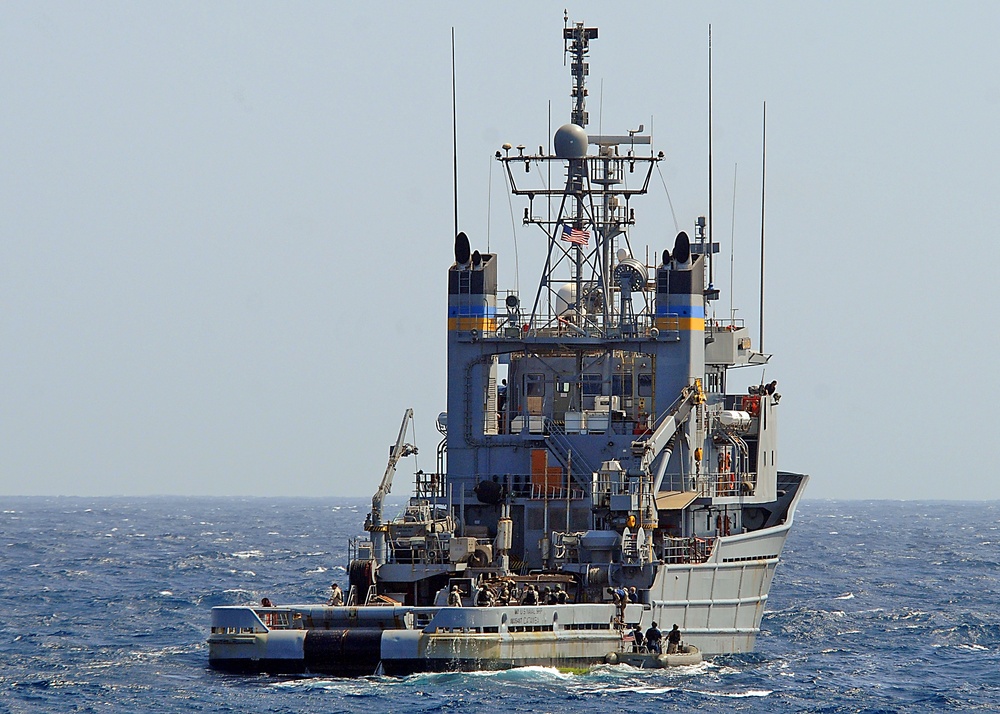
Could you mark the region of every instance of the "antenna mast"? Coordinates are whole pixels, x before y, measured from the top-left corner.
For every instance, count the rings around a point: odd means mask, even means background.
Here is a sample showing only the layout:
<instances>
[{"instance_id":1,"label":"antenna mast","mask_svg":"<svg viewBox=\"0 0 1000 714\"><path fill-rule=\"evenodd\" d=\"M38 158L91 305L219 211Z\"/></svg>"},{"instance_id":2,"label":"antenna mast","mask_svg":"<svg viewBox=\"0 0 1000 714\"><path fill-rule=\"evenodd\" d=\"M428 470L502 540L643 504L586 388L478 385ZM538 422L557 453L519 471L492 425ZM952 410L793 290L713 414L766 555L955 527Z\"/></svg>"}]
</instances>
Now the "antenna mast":
<instances>
[{"instance_id":1,"label":"antenna mast","mask_svg":"<svg viewBox=\"0 0 1000 714\"><path fill-rule=\"evenodd\" d=\"M761 250L760 263L760 282L759 349L763 354L764 314L764 289L765 267L765 216L766 172L766 100L763 104L762 137L762 171L761 194L761 227L760 246Z\"/></svg>"},{"instance_id":2,"label":"antenna mast","mask_svg":"<svg viewBox=\"0 0 1000 714\"><path fill-rule=\"evenodd\" d=\"M714 286L713 218L713 171L712 148L713 129L712 122L713 117L712 104L712 58L711 23L708 27L708 225L707 229L708 247L707 253L709 270L709 288Z\"/></svg>"},{"instance_id":3,"label":"antenna mast","mask_svg":"<svg viewBox=\"0 0 1000 714\"><path fill-rule=\"evenodd\" d=\"M452 26L451 35L452 81L453 117L453 178L454 200L454 234L457 235L459 231L458 196L457 132L457 114L456 81L455 54L455 30Z\"/></svg>"},{"instance_id":4,"label":"antenna mast","mask_svg":"<svg viewBox=\"0 0 1000 714\"><path fill-rule=\"evenodd\" d=\"M585 28L581 22L570 28L564 28L564 42L569 42L569 50L572 56L571 69L573 80L573 88L572 95L574 102L571 118L571 123L585 129L589 118L586 108L586 77L589 72L589 66L585 60L589 49L589 41L598 35L597 28ZM574 227L582 229L585 218L584 192L587 170L586 161L578 159L569 159L569 183L566 193L575 196L575 206ZM583 266L584 258L582 246L577 242L573 247L575 270L575 303L576 324L581 327L584 321L583 304Z\"/></svg>"}]
</instances>

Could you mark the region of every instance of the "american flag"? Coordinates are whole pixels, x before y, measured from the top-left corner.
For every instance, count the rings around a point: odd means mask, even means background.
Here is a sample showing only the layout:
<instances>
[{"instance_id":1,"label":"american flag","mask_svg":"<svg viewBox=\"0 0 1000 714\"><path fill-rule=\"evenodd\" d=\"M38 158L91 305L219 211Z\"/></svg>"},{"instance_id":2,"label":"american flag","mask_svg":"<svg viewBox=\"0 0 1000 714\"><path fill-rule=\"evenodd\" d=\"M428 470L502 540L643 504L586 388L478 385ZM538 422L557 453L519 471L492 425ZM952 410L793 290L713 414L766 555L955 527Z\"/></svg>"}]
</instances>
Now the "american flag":
<instances>
[{"instance_id":1,"label":"american flag","mask_svg":"<svg viewBox=\"0 0 1000 714\"><path fill-rule=\"evenodd\" d=\"M568 225L564 225L563 228L562 240L582 246L586 246L589 242L590 232L584 229L572 227Z\"/></svg>"}]
</instances>

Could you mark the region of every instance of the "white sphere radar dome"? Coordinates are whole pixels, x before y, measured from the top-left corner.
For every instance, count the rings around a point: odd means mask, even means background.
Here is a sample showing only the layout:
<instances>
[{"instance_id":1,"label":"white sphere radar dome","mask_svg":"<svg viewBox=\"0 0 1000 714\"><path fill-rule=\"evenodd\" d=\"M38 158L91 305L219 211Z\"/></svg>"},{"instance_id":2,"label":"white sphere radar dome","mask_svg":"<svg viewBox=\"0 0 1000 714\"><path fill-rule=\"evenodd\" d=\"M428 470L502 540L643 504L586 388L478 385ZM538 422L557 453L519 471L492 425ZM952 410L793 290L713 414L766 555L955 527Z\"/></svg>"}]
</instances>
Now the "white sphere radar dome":
<instances>
[{"instance_id":1,"label":"white sphere radar dome","mask_svg":"<svg viewBox=\"0 0 1000 714\"><path fill-rule=\"evenodd\" d=\"M586 131L578 125L570 123L562 126L556 131L554 138L555 153L559 158L570 159L583 158L587 155L588 136Z\"/></svg>"}]
</instances>

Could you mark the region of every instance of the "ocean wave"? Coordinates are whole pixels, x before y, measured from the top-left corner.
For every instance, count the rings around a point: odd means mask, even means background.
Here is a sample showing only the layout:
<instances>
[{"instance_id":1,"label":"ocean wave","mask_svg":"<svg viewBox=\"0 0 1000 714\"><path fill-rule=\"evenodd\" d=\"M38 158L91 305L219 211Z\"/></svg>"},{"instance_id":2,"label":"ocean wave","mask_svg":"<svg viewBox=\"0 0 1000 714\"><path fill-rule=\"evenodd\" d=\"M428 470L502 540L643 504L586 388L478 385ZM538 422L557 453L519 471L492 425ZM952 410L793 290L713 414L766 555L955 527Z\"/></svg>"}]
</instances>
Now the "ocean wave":
<instances>
[{"instance_id":1,"label":"ocean wave","mask_svg":"<svg viewBox=\"0 0 1000 714\"><path fill-rule=\"evenodd\" d=\"M67 502L14 500L4 506L18 511L4 519L4 578L0 578L0 599L9 615L0 626L0 711L238 711L242 712L343 711L486 714L507 711L529 714L566 711L595 714L624 710L634 714L688 710L758 714L771 711L873 712L987 710L1000 709L1000 687L994 684L1000 644L1000 619L995 604L1000 585L995 548L998 509L995 504L927 504L811 501L804 503L771 589L755 652L717 657L697 666L648 671L603 664L573 675L550 668L363 678L235 676L209 670L206 644L211 606L255 603L265 594L280 602L314 601L317 579L302 575L320 559L330 579L343 575L347 548L333 546L358 533L359 523L345 503L335 518L328 504L202 499L91 499ZM972 526L965 531L944 528L944 522ZM831 524L843 537L828 537Z\"/></svg>"}]
</instances>

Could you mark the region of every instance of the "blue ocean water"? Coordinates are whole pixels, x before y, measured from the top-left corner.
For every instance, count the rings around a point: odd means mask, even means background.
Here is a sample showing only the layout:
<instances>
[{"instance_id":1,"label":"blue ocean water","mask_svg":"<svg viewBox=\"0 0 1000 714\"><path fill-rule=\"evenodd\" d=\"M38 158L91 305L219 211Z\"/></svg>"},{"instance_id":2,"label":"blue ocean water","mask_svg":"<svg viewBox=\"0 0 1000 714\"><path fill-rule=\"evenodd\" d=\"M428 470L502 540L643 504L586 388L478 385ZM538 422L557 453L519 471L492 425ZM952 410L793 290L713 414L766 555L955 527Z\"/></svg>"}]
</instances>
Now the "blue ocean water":
<instances>
[{"instance_id":1,"label":"blue ocean water","mask_svg":"<svg viewBox=\"0 0 1000 714\"><path fill-rule=\"evenodd\" d=\"M359 534L368 505L362 500L140 498L6 498L0 514L0 607L0 711L165 712L495 712L654 712L691 710L737 712L893 712L1000 710L1000 507L999 503L804 501L775 580L756 651L680 669L652 671L602 667L577 676L536 667L500 673L443 674L359 679L244 677L215 673L207 667L206 640L210 607L269 598L279 603L321 600L333 579L343 579L348 537Z\"/></svg>"}]
</instances>

